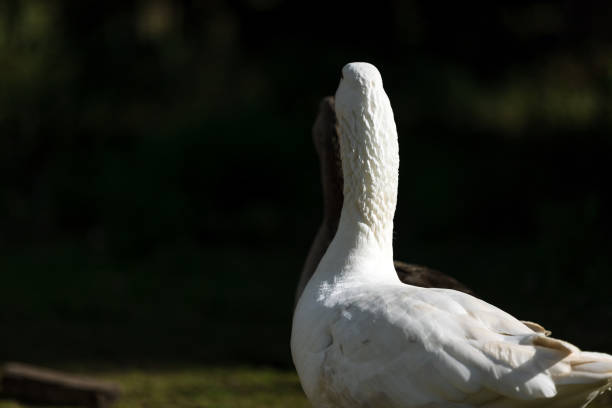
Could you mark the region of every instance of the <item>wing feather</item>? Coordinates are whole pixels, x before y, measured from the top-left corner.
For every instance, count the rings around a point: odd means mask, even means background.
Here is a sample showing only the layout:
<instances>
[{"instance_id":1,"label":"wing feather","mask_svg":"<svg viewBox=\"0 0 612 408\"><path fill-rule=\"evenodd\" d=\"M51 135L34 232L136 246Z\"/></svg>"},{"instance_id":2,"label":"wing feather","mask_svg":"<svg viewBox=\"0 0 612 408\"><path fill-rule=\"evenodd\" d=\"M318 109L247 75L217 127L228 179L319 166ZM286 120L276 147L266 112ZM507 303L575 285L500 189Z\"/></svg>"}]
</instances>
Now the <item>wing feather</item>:
<instances>
[{"instance_id":1,"label":"wing feather","mask_svg":"<svg viewBox=\"0 0 612 408\"><path fill-rule=\"evenodd\" d=\"M431 290L427 293L415 287L400 287L396 289L385 288L380 295L359 293L349 307L342 311L332 330L333 343L326 356L325 367L333 367L337 381L329 380L337 387L336 392L359 396L357 400L376 401L390 407L401 406L403 401L425 404L453 402L480 405L506 407L505 400L542 401L555 396L561 384L591 383L598 378L604 379L612 376L612 357L595 353L584 353L569 343L548 337L545 329L534 323L524 324L508 314L471 296L450 290Z\"/></svg>"}]
</instances>

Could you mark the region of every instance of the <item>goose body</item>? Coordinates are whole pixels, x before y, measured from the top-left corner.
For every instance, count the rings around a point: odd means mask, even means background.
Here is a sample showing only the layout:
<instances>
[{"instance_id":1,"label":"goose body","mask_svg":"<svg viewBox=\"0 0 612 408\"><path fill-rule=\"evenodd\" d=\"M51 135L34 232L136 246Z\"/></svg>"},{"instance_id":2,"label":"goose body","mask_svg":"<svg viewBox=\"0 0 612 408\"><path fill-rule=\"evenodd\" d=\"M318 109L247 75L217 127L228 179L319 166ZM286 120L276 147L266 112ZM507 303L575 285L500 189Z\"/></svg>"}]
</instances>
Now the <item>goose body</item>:
<instances>
[{"instance_id":1,"label":"goose body","mask_svg":"<svg viewBox=\"0 0 612 408\"><path fill-rule=\"evenodd\" d=\"M323 200L323 219L305 261L297 286L295 299L296 304L304 288L314 273L323 255L329 246L337 230L343 203L343 196L342 187L343 181L336 118L334 104L334 98L330 96L322 99L319 105L319 111L312 130L313 140L319 160ZM472 290L454 278L432 268L398 261L394 261L394 267L399 278L404 283L422 287L432 287L456 289L466 293L473 294Z\"/></svg>"},{"instance_id":2,"label":"goose body","mask_svg":"<svg viewBox=\"0 0 612 408\"><path fill-rule=\"evenodd\" d=\"M394 270L392 243L393 219L396 204L399 158L396 129L390 104L382 86L382 80L376 68L367 63L352 63L344 67L335 102L338 123L344 180L344 201L337 231L297 304L294 315L291 342L292 356L305 393L315 408L398 408L421 407L454 408L483 407L584 407L611 383L612 376L612 355L584 352L569 343L548 337L541 327L532 323L526 324L497 308L470 295L450 289L423 288L402 283Z\"/></svg>"}]
</instances>

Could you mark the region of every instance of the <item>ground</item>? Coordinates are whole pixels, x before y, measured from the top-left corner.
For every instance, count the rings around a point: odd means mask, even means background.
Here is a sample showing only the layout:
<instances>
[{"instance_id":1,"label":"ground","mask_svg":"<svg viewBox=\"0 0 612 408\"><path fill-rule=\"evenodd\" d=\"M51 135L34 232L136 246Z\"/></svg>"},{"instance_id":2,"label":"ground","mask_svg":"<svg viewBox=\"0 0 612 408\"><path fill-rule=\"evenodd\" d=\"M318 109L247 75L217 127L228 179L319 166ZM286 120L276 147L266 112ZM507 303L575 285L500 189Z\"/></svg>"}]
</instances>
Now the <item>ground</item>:
<instances>
[{"instance_id":1,"label":"ground","mask_svg":"<svg viewBox=\"0 0 612 408\"><path fill-rule=\"evenodd\" d=\"M123 388L123 395L113 408L166 408L170 407L235 408L270 408L279 407L305 408L309 405L300 387L298 378L293 371L247 367L180 367L144 370L135 368L121 369L106 368L95 372L87 371L82 372L98 378L117 382ZM18 408L28 406L7 400L0 400L0 408Z\"/></svg>"}]
</instances>

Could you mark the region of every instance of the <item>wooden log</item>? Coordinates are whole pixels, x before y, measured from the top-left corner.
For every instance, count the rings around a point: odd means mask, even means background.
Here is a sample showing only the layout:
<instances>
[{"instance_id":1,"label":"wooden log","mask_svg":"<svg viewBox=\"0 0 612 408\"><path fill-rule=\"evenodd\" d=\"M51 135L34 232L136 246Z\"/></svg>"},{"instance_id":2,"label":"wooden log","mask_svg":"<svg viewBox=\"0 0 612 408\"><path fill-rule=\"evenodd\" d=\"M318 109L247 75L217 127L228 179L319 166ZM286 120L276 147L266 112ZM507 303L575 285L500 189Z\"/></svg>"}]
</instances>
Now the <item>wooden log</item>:
<instances>
[{"instance_id":1,"label":"wooden log","mask_svg":"<svg viewBox=\"0 0 612 408\"><path fill-rule=\"evenodd\" d=\"M2 387L2 396L24 402L51 405L76 405L97 408L105 408L117 400L120 394L120 388L116 384L79 375L73 375L45 368L37 367L20 363L8 363L3 366Z\"/></svg>"}]
</instances>

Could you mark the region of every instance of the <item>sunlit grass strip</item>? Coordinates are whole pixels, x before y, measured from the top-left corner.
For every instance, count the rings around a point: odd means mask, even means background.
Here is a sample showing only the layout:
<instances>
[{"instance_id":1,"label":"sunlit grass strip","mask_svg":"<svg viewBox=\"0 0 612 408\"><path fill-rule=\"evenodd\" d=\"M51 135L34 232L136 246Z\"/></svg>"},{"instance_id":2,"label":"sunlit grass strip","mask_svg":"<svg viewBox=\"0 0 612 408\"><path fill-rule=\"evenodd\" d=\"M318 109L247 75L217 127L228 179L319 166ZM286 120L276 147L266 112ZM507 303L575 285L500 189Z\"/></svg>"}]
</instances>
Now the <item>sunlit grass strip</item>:
<instances>
[{"instance_id":1,"label":"sunlit grass strip","mask_svg":"<svg viewBox=\"0 0 612 408\"><path fill-rule=\"evenodd\" d=\"M252 408L285 407L298 408L310 406L304 396L295 373L291 371L283 371L266 368L255 368L239 367L235 368L214 367L210 368L179 368L146 370L136 369L111 369L103 373L87 372L86 374L114 381L120 384L123 390L122 398L113 406L119 408L132 408L139 407L156 408L179 407ZM17 408L23 406L11 401L0 401L0 408Z\"/></svg>"}]
</instances>

